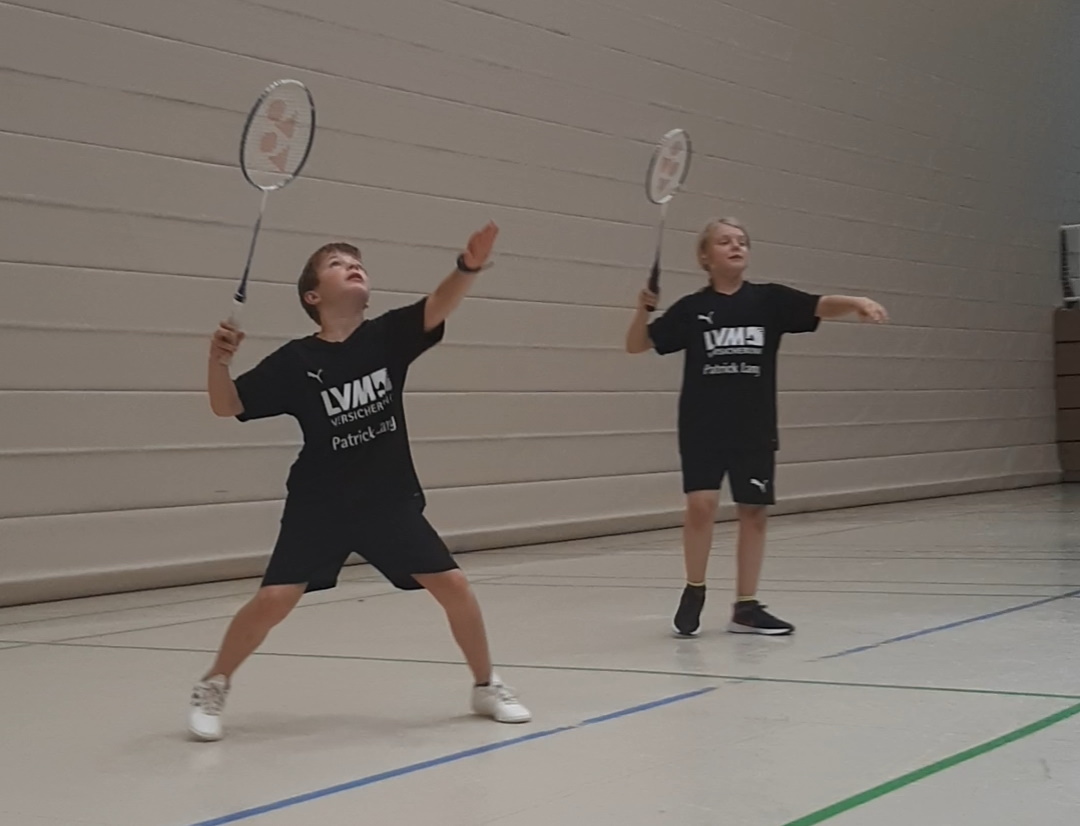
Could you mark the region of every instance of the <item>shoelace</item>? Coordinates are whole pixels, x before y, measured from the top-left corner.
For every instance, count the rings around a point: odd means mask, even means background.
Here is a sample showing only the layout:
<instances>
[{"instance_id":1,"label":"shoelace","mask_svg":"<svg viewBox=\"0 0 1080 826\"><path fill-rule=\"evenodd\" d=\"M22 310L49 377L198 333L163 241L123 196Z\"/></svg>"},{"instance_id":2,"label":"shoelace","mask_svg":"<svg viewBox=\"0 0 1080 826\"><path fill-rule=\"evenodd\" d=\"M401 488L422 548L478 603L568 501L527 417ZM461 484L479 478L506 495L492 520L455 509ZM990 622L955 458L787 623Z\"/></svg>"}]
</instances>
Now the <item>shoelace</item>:
<instances>
[{"instance_id":1,"label":"shoelace","mask_svg":"<svg viewBox=\"0 0 1080 826\"><path fill-rule=\"evenodd\" d=\"M227 689L219 685L211 683L201 683L196 686L193 697L193 703L199 707L202 712L212 715L219 715L223 709L227 694Z\"/></svg>"},{"instance_id":2,"label":"shoelace","mask_svg":"<svg viewBox=\"0 0 1080 826\"><path fill-rule=\"evenodd\" d=\"M502 684L495 684L493 687L499 700L505 703L512 703L517 704L518 700L512 689Z\"/></svg>"}]
</instances>

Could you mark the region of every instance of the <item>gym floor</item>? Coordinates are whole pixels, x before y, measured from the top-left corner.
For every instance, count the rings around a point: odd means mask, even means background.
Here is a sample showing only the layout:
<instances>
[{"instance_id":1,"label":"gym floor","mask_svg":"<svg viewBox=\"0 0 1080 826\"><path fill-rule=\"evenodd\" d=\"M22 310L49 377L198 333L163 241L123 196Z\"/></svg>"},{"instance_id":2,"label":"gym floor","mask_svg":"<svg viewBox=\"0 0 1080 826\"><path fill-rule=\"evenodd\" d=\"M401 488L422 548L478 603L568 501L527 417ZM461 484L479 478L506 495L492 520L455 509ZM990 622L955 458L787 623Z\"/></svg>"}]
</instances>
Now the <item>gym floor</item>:
<instances>
[{"instance_id":1,"label":"gym floor","mask_svg":"<svg viewBox=\"0 0 1080 826\"><path fill-rule=\"evenodd\" d=\"M718 526L702 635L694 640L676 640L669 630L682 582L678 530L462 555L483 604L500 673L535 714L527 726L502 725L468 715L469 679L436 604L423 594L396 592L362 566L347 568L340 588L308 597L235 679L221 743L189 743L184 732L188 692L207 665L230 616L256 587L253 580L0 609L0 822L17 826L204 826L219 824L352 826L357 823L529 826L560 824L759 826L961 824L1075 826L1080 808L1080 490L1048 487L772 519L762 601L799 628L792 638L741 637L723 632L730 600L734 525Z\"/></svg>"}]
</instances>

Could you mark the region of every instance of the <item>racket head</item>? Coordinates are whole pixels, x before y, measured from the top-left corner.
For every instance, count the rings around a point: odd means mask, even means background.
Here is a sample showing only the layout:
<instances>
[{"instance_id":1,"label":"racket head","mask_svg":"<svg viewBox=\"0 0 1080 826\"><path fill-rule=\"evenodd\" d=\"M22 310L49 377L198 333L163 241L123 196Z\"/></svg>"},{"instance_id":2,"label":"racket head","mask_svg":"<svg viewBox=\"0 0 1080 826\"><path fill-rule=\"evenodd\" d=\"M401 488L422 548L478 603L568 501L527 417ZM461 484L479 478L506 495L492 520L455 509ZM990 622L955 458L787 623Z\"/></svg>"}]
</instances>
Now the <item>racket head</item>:
<instances>
[{"instance_id":1,"label":"racket head","mask_svg":"<svg viewBox=\"0 0 1080 826\"><path fill-rule=\"evenodd\" d=\"M240 142L240 166L246 180L264 193L281 189L294 180L306 163L312 147L315 133L315 104L309 89L301 81L282 79L269 85L260 95L247 117Z\"/></svg>"},{"instance_id":2,"label":"racket head","mask_svg":"<svg viewBox=\"0 0 1080 826\"><path fill-rule=\"evenodd\" d=\"M660 205L668 203L685 181L689 172L692 149L690 138L684 129L673 129L665 134L654 150L646 176L646 195L652 203Z\"/></svg>"}]
</instances>

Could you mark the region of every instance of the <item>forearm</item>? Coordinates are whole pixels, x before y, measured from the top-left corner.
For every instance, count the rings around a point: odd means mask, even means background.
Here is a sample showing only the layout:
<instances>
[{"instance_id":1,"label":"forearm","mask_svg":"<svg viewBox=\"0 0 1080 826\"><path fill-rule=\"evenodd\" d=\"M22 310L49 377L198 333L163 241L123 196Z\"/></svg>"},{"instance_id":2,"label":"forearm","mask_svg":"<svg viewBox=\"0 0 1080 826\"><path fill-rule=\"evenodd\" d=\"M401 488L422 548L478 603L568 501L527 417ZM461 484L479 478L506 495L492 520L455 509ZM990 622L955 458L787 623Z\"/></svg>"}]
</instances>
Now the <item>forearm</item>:
<instances>
[{"instance_id":1,"label":"forearm","mask_svg":"<svg viewBox=\"0 0 1080 826\"><path fill-rule=\"evenodd\" d=\"M221 364L218 360L211 358L208 363L208 370L207 389L211 408L215 415L222 417L234 417L243 412L244 408L235 384L229 372L228 366Z\"/></svg>"},{"instance_id":2,"label":"forearm","mask_svg":"<svg viewBox=\"0 0 1080 826\"><path fill-rule=\"evenodd\" d=\"M839 318L848 315L857 313L867 300L866 298L843 295L827 295L820 298L817 305L816 313L819 318L826 319Z\"/></svg>"},{"instance_id":3,"label":"forearm","mask_svg":"<svg viewBox=\"0 0 1080 826\"><path fill-rule=\"evenodd\" d=\"M477 273L468 273L456 270L443 280L427 299L425 306L425 331L431 331L443 323L460 304L471 288L477 278Z\"/></svg>"},{"instance_id":4,"label":"forearm","mask_svg":"<svg viewBox=\"0 0 1080 826\"><path fill-rule=\"evenodd\" d=\"M648 314L643 308L637 308L627 332L625 347L628 353L635 354L646 352L652 348L652 342L648 330Z\"/></svg>"}]
</instances>

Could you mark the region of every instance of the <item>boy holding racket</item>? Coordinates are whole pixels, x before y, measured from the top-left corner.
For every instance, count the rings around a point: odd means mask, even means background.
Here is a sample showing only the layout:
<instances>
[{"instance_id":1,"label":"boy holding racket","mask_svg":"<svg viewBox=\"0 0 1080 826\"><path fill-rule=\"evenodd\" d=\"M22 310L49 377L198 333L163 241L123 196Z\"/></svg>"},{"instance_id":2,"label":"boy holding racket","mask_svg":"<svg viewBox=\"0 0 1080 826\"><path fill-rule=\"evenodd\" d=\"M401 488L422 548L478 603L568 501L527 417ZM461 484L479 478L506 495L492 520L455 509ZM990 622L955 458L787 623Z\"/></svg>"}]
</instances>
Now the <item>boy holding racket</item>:
<instances>
[{"instance_id":1,"label":"boy holding racket","mask_svg":"<svg viewBox=\"0 0 1080 826\"><path fill-rule=\"evenodd\" d=\"M234 672L260 645L270 630L291 612L305 592L333 588L350 552L359 553L399 590L427 589L445 610L452 633L474 677L472 711L505 723L528 722L531 714L493 672L482 614L468 581L423 513L425 499L413 465L402 404L402 391L410 364L443 338L446 319L460 303L490 255L498 230L491 222L471 237L453 272L422 301L366 319L370 283L357 248L345 243L328 244L312 254L298 282L300 304L320 329L313 335L287 343L234 381L228 368L244 334L226 322L213 334L208 371L208 396L213 413L245 421L286 414L297 418L304 435L304 445L288 476L288 490L279 536L259 591L233 618L212 667L194 688L189 713L189 731L199 740L221 739L221 714Z\"/></svg>"},{"instance_id":2,"label":"boy holding racket","mask_svg":"<svg viewBox=\"0 0 1080 826\"><path fill-rule=\"evenodd\" d=\"M643 289L627 335L626 350L633 354L653 349L661 355L685 351L684 374L680 396L678 434L686 509L683 537L687 581L673 624L680 637L697 635L706 593L706 572L721 484L727 475L738 515L736 600L728 630L734 633L784 635L792 633L795 626L770 614L756 599L765 547L767 505L775 504L773 478L778 445L776 359L783 334L816 331L820 320L855 314L862 321L882 323L888 320L883 306L867 298L836 295L818 296L779 284L745 282L751 241L744 227L732 218L711 221L698 237L698 263L709 274L710 285L677 301L667 312L649 324L649 309L657 306L658 295Z\"/></svg>"}]
</instances>

